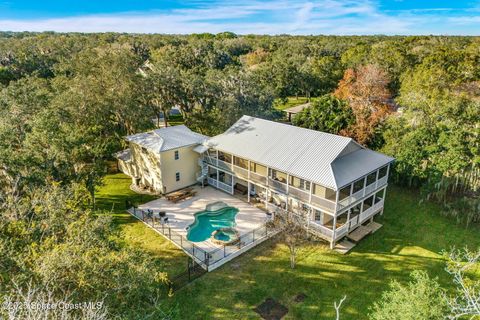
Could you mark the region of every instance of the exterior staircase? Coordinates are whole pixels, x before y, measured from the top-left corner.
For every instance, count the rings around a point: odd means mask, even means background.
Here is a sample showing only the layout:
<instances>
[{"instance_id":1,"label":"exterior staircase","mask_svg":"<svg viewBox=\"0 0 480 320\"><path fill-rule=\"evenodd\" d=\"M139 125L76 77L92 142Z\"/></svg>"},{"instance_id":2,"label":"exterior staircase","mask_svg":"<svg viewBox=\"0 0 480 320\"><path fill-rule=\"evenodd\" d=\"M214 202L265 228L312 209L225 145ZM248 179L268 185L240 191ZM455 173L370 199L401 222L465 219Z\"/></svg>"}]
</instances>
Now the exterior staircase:
<instances>
[{"instance_id":1,"label":"exterior staircase","mask_svg":"<svg viewBox=\"0 0 480 320\"><path fill-rule=\"evenodd\" d=\"M198 165L201 167L201 171L197 172L197 176L196 177L198 182L202 183L203 184L207 178L208 174L208 166L201 160L203 159L198 159Z\"/></svg>"}]
</instances>

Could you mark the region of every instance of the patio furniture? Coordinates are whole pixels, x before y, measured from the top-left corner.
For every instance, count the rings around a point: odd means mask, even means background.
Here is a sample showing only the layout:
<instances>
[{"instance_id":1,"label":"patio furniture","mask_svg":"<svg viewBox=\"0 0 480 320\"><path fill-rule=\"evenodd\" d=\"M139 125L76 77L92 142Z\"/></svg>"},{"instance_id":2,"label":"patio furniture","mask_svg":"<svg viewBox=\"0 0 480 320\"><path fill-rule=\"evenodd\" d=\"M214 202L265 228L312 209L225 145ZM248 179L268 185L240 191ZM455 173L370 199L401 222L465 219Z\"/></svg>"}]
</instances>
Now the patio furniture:
<instances>
[{"instance_id":1,"label":"patio furniture","mask_svg":"<svg viewBox=\"0 0 480 320\"><path fill-rule=\"evenodd\" d=\"M241 184L237 183L236 185L235 183L235 190L236 190L242 194L242 195L246 195L248 192L248 187L245 186Z\"/></svg>"}]
</instances>

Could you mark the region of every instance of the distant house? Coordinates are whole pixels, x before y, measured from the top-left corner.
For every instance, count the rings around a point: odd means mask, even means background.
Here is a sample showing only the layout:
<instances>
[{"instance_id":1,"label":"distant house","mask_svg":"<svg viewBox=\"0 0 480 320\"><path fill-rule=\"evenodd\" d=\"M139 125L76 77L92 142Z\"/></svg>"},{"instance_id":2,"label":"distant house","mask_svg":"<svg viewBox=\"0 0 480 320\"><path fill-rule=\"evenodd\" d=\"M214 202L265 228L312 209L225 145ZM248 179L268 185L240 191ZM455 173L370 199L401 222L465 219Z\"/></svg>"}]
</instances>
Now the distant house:
<instances>
[{"instance_id":1,"label":"distant house","mask_svg":"<svg viewBox=\"0 0 480 320\"><path fill-rule=\"evenodd\" d=\"M117 154L117 158L119 163L119 169L126 174L132 177L132 183L137 186L147 188L153 191L164 194L181 189L196 183L196 172L198 168L198 161L199 157L198 153L194 152L193 148L204 142L208 137L192 131L183 125L169 127L163 128L148 132L131 135L125 138L129 144L129 148Z\"/></svg>"},{"instance_id":2,"label":"distant house","mask_svg":"<svg viewBox=\"0 0 480 320\"><path fill-rule=\"evenodd\" d=\"M288 108L283 110L283 111L287 113L288 122L291 122L294 116L295 117L298 113L302 112L303 109L308 108L312 105L311 104L310 102L303 104Z\"/></svg>"}]
</instances>

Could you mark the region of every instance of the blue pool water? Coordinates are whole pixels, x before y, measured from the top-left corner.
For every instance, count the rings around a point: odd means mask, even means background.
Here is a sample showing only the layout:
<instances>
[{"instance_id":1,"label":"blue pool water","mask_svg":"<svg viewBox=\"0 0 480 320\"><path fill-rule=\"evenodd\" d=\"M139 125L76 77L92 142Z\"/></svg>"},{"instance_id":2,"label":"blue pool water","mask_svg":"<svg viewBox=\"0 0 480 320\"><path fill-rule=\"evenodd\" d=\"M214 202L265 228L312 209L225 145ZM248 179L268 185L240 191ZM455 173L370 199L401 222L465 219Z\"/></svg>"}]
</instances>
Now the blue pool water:
<instances>
[{"instance_id":1,"label":"blue pool water","mask_svg":"<svg viewBox=\"0 0 480 320\"><path fill-rule=\"evenodd\" d=\"M206 210L199 212L195 214L195 222L189 227L187 235L187 240L194 242L199 242L207 240L215 230L222 228L231 227L235 227L235 217L239 210L236 208L227 206L222 208L215 211L210 211Z\"/></svg>"}]
</instances>

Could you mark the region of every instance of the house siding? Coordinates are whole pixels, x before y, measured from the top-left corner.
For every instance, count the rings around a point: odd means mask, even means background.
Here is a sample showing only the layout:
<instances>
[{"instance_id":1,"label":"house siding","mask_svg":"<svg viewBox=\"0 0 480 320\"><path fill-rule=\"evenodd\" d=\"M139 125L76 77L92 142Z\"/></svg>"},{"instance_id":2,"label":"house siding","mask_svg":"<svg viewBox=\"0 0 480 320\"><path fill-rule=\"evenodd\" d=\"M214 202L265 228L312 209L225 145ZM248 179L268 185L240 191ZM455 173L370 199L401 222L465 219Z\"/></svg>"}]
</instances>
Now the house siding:
<instances>
[{"instance_id":1,"label":"house siding","mask_svg":"<svg viewBox=\"0 0 480 320\"><path fill-rule=\"evenodd\" d=\"M161 158L161 165L160 170L162 173L162 185L163 189L162 192L167 193L192 185L196 183L196 174L200 168L198 165L199 154L192 150L196 146L187 146L162 152L160 156ZM176 181L176 173L180 172L180 181ZM178 151L179 159L175 161L175 151Z\"/></svg>"}]
</instances>

